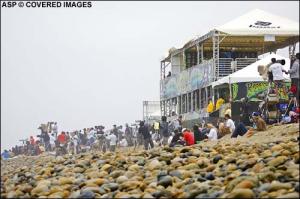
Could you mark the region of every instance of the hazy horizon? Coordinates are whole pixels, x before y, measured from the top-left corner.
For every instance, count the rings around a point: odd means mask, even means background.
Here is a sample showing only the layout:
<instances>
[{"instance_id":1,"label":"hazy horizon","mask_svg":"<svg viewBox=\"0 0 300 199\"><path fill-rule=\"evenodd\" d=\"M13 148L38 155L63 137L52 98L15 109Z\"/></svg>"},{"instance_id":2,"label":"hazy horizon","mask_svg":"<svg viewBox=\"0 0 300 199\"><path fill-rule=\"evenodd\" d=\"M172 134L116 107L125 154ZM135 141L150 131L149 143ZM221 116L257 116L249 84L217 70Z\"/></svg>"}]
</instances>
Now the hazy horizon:
<instances>
[{"instance_id":1,"label":"hazy horizon","mask_svg":"<svg viewBox=\"0 0 300 199\"><path fill-rule=\"evenodd\" d=\"M59 130L70 131L103 124L108 129L114 124L123 125L142 118L142 100L159 100L160 61L172 46L180 47L189 40L197 35L202 35L214 28L257 8L299 22L299 2L269 2L92 2L93 8L1 8L1 108L1 150L10 148L17 144L22 144L18 140L39 134L38 125L51 121L57 121ZM286 49L280 53L286 54Z\"/></svg>"}]
</instances>

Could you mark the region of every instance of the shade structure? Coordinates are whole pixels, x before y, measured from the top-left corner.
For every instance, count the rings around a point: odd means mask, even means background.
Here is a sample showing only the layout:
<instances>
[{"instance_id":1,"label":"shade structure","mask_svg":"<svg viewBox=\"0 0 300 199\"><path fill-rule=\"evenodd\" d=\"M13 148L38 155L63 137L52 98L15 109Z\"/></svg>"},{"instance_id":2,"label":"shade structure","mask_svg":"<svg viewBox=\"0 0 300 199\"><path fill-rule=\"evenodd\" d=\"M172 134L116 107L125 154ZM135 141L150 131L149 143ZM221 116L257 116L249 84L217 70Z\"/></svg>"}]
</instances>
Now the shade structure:
<instances>
[{"instance_id":1,"label":"shade structure","mask_svg":"<svg viewBox=\"0 0 300 199\"><path fill-rule=\"evenodd\" d=\"M227 23L216 28L216 30L226 33L230 35L244 35L251 36L251 35L255 36L272 35L277 36L275 35L282 36L295 36L299 35L299 22L293 21L284 17L278 16L259 9L255 9Z\"/></svg>"}]
</instances>

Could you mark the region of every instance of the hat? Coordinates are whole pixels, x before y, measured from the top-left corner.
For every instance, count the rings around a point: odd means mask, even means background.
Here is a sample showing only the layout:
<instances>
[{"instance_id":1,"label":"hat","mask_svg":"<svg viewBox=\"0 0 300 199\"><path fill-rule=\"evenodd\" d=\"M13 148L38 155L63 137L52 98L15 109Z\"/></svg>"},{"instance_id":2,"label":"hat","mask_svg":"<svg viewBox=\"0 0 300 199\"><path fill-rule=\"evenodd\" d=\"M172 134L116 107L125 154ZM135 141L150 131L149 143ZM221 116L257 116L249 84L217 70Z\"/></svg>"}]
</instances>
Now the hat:
<instances>
[{"instance_id":1,"label":"hat","mask_svg":"<svg viewBox=\"0 0 300 199\"><path fill-rule=\"evenodd\" d=\"M259 116L259 113L257 112L253 112L252 115L252 117L256 117Z\"/></svg>"},{"instance_id":2,"label":"hat","mask_svg":"<svg viewBox=\"0 0 300 199\"><path fill-rule=\"evenodd\" d=\"M182 132L184 132L188 129L186 128L184 128L183 127Z\"/></svg>"},{"instance_id":3,"label":"hat","mask_svg":"<svg viewBox=\"0 0 300 199\"><path fill-rule=\"evenodd\" d=\"M207 128L209 128L209 129L214 127L213 124L209 123L207 124Z\"/></svg>"}]
</instances>

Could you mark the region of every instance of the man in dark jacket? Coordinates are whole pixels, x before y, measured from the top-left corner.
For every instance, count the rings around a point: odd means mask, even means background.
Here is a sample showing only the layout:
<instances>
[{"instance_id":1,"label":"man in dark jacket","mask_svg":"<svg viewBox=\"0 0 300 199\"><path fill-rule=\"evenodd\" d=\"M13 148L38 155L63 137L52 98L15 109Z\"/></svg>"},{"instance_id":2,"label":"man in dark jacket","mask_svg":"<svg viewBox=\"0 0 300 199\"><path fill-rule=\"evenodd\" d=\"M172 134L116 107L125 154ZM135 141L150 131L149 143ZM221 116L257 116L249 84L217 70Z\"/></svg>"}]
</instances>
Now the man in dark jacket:
<instances>
[{"instance_id":1,"label":"man in dark jacket","mask_svg":"<svg viewBox=\"0 0 300 199\"><path fill-rule=\"evenodd\" d=\"M143 120L142 122L141 120L140 125L138 132L143 135L144 141L144 145L146 151L147 149L148 151L149 143L151 148L155 147L154 146L154 143L153 143L151 135L148 128L145 124Z\"/></svg>"},{"instance_id":2,"label":"man in dark jacket","mask_svg":"<svg viewBox=\"0 0 300 199\"><path fill-rule=\"evenodd\" d=\"M169 132L167 120L166 116L162 116L160 126L160 133L163 138L163 145L167 145L168 143L168 139L170 135Z\"/></svg>"},{"instance_id":3,"label":"man in dark jacket","mask_svg":"<svg viewBox=\"0 0 300 199\"><path fill-rule=\"evenodd\" d=\"M202 133L199 129L199 126L198 125L194 125L193 128L194 136L195 144L197 144L201 141L205 139L207 139L207 137L203 131Z\"/></svg>"}]
</instances>

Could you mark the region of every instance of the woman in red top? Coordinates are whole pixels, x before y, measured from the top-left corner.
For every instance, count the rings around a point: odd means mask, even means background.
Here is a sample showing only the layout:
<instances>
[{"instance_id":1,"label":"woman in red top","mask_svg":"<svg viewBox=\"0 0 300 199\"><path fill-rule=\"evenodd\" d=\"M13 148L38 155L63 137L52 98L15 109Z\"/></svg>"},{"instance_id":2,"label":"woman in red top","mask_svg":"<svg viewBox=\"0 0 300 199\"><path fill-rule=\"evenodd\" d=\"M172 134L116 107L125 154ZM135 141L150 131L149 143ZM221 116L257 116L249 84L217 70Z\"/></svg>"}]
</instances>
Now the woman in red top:
<instances>
[{"instance_id":1,"label":"woman in red top","mask_svg":"<svg viewBox=\"0 0 300 199\"><path fill-rule=\"evenodd\" d=\"M57 138L59 143L61 144L65 144L66 142L66 137L65 132L63 132L57 137L59 138Z\"/></svg>"},{"instance_id":2,"label":"woman in red top","mask_svg":"<svg viewBox=\"0 0 300 199\"><path fill-rule=\"evenodd\" d=\"M187 146L193 145L194 143L194 134L188 129L183 129L183 136Z\"/></svg>"}]
</instances>

